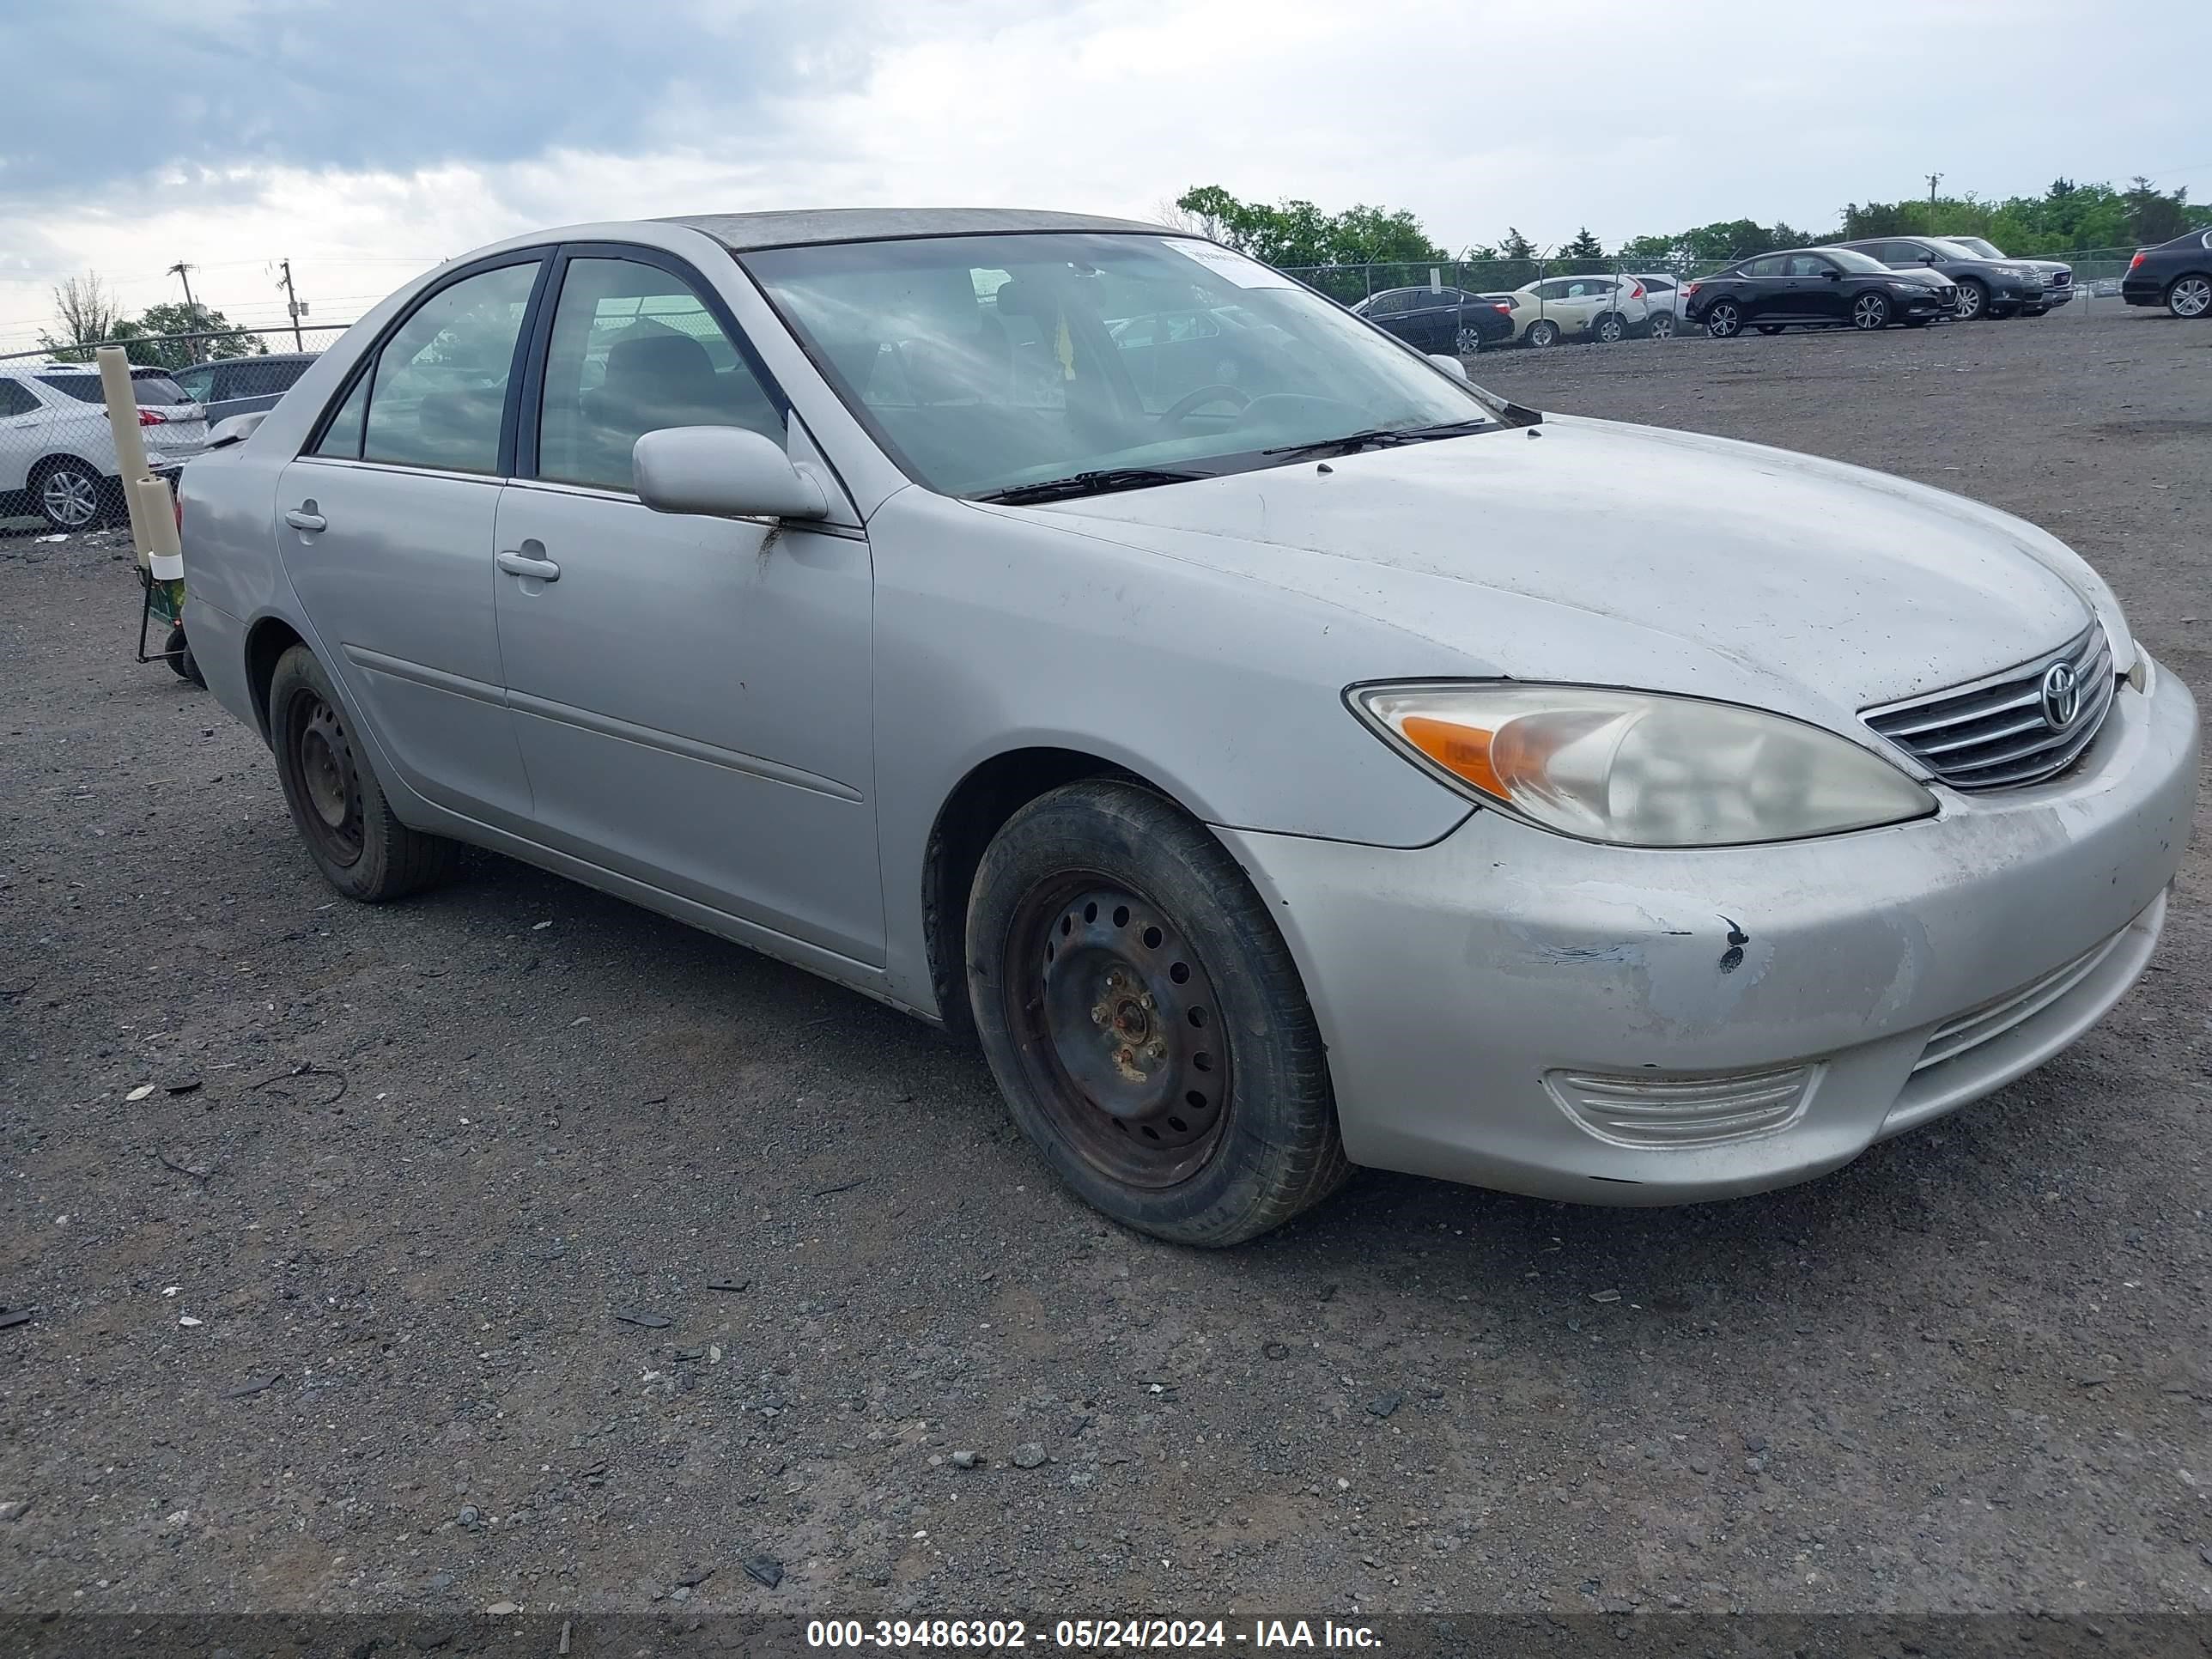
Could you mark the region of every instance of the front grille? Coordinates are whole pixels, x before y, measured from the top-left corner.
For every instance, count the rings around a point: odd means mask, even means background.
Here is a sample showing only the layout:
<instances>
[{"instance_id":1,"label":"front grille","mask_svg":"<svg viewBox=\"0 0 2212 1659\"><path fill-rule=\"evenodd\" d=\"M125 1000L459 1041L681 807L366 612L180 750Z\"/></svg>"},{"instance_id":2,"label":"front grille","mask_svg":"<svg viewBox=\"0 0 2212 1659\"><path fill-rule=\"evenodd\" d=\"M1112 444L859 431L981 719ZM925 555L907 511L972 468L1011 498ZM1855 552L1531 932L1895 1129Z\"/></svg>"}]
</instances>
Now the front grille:
<instances>
[{"instance_id":1,"label":"front grille","mask_svg":"<svg viewBox=\"0 0 2212 1659\"><path fill-rule=\"evenodd\" d=\"M2087 749L2109 711L2117 687L2111 652L2100 625L2095 623L2065 646L2026 664L1967 684L1862 713L1871 729L1907 751L1943 782L1960 790L1973 791L2018 787L2044 781L2063 771ZM2062 662L2073 672L2078 688L2078 704L2070 721L2054 725L2045 694L2046 677Z\"/></svg>"},{"instance_id":2,"label":"front grille","mask_svg":"<svg viewBox=\"0 0 2212 1659\"><path fill-rule=\"evenodd\" d=\"M1706 1146L1766 1134L1792 1124L1804 1110L1818 1067L1800 1066L1767 1071L1699 1076L1644 1073L1624 1075L1553 1071L1543 1079L1553 1097L1579 1126L1598 1138L1625 1146L1674 1148Z\"/></svg>"},{"instance_id":3,"label":"front grille","mask_svg":"<svg viewBox=\"0 0 2212 1659\"><path fill-rule=\"evenodd\" d=\"M2124 928L2075 958L2015 991L1958 1016L1936 1029L1912 1069L1916 1073L1957 1058L2028 1022L2081 982L2109 956L2126 932Z\"/></svg>"},{"instance_id":4,"label":"front grille","mask_svg":"<svg viewBox=\"0 0 2212 1659\"><path fill-rule=\"evenodd\" d=\"M2063 269L2050 273L2050 286L2055 289L2070 287L2072 281L2072 274L2070 270Z\"/></svg>"}]
</instances>

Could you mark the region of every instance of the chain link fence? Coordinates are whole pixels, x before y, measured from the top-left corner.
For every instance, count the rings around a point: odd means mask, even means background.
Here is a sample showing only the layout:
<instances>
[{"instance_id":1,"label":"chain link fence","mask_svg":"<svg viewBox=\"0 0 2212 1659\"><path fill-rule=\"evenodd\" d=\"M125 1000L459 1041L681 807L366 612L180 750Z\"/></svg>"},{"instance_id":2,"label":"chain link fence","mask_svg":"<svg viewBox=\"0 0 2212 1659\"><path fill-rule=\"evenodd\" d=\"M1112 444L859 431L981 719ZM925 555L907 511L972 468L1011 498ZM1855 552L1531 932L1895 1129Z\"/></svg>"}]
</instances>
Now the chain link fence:
<instances>
[{"instance_id":1,"label":"chain link fence","mask_svg":"<svg viewBox=\"0 0 2212 1659\"><path fill-rule=\"evenodd\" d=\"M100 344L122 345L131 356L141 434L149 465L180 461L204 448L212 428L226 417L271 407L315 357L350 324L286 325L279 328L143 336L61 349L0 355L0 534L65 534L127 523L114 441L93 354Z\"/></svg>"}]
</instances>

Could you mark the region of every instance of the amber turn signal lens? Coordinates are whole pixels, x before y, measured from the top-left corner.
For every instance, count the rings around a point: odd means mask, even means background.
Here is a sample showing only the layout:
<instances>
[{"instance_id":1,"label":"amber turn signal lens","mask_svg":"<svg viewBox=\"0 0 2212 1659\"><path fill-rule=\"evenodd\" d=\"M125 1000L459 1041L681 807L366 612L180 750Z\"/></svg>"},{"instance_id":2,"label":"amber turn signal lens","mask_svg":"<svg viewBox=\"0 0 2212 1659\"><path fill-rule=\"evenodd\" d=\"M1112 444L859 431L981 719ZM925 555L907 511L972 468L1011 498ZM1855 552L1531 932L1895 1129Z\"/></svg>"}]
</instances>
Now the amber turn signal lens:
<instances>
[{"instance_id":1,"label":"amber turn signal lens","mask_svg":"<svg viewBox=\"0 0 2212 1659\"><path fill-rule=\"evenodd\" d=\"M1486 730L1427 716L1410 715L1404 718L1399 728L1406 740L1436 763L1500 800L1510 799L1510 793L1497 772L1492 758L1492 733Z\"/></svg>"}]
</instances>

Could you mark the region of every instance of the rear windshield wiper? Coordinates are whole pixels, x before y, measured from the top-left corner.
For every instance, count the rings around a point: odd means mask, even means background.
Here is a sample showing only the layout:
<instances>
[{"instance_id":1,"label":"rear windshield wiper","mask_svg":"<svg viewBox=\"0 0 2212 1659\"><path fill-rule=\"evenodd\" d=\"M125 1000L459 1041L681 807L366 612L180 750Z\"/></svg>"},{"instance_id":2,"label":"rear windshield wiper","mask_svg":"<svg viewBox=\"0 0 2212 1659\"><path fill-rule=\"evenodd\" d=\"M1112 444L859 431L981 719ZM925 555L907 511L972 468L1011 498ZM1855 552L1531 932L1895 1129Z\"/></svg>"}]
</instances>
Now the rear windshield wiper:
<instances>
[{"instance_id":1,"label":"rear windshield wiper","mask_svg":"<svg viewBox=\"0 0 2212 1659\"><path fill-rule=\"evenodd\" d=\"M1195 480L1218 476L1208 471L1142 468L1121 468L1084 471L1068 477L984 492L969 498L978 502L1029 504Z\"/></svg>"},{"instance_id":2,"label":"rear windshield wiper","mask_svg":"<svg viewBox=\"0 0 2212 1659\"><path fill-rule=\"evenodd\" d=\"M1371 428L1334 438L1261 450L1261 453L1272 457L1343 456L1365 449L1433 441L1497 428L1498 423L1485 418L1412 428Z\"/></svg>"}]
</instances>

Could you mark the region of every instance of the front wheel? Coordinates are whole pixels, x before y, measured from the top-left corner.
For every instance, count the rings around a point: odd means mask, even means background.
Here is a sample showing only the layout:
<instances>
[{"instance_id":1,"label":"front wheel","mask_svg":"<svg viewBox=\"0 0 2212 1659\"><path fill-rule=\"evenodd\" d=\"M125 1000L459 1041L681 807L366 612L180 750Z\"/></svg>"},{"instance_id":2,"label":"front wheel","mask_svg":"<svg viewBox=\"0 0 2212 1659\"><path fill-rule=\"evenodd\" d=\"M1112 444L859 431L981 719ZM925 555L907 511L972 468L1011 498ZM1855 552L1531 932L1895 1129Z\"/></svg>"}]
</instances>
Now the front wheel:
<instances>
[{"instance_id":1,"label":"front wheel","mask_svg":"<svg viewBox=\"0 0 2212 1659\"><path fill-rule=\"evenodd\" d=\"M404 896L441 879L454 866L459 848L450 841L410 829L392 814L325 668L305 646L294 646L278 659L268 697L269 722L282 787L297 829L319 872L340 895L366 902L381 902Z\"/></svg>"},{"instance_id":2,"label":"front wheel","mask_svg":"<svg viewBox=\"0 0 2212 1659\"><path fill-rule=\"evenodd\" d=\"M1627 328L1625 319L1617 313L1607 313L1597 319L1593 330L1594 336L1600 343L1616 343L1626 337Z\"/></svg>"},{"instance_id":3,"label":"front wheel","mask_svg":"<svg viewBox=\"0 0 2212 1659\"><path fill-rule=\"evenodd\" d=\"M2166 307L2174 317L2193 319L2212 314L2212 276L2190 273L2178 278L2170 285L2166 298Z\"/></svg>"},{"instance_id":4,"label":"front wheel","mask_svg":"<svg viewBox=\"0 0 2212 1659\"><path fill-rule=\"evenodd\" d=\"M1558 325L1548 319L1538 319L1529 325L1524 337L1527 344L1540 349L1552 346L1557 343L1561 337Z\"/></svg>"},{"instance_id":5,"label":"front wheel","mask_svg":"<svg viewBox=\"0 0 2212 1659\"><path fill-rule=\"evenodd\" d=\"M1710 337L1716 338L1732 337L1740 332L1743 325L1742 312L1734 301L1720 301L1714 303L1708 308L1705 317L1705 327Z\"/></svg>"},{"instance_id":6,"label":"front wheel","mask_svg":"<svg viewBox=\"0 0 2212 1659\"><path fill-rule=\"evenodd\" d=\"M1960 320L1967 321L1982 318L1988 311L1990 296L1988 288L1976 278L1964 278L1958 283L1955 312Z\"/></svg>"},{"instance_id":7,"label":"front wheel","mask_svg":"<svg viewBox=\"0 0 2212 1659\"><path fill-rule=\"evenodd\" d=\"M1091 779L1054 790L1016 812L984 853L968 904L966 979L978 1036L1017 1124L1049 1164L1089 1204L1121 1224L1178 1243L1218 1247L1240 1243L1276 1227L1332 1192L1347 1177L1323 1046L1296 968L1279 932L1237 864L1203 827L1154 793L1120 782Z\"/></svg>"},{"instance_id":8,"label":"front wheel","mask_svg":"<svg viewBox=\"0 0 2212 1659\"><path fill-rule=\"evenodd\" d=\"M1861 331L1875 331L1887 327L1892 319L1892 308L1888 298L1877 291L1860 295L1853 303L1850 313L1850 320L1853 326Z\"/></svg>"}]
</instances>

